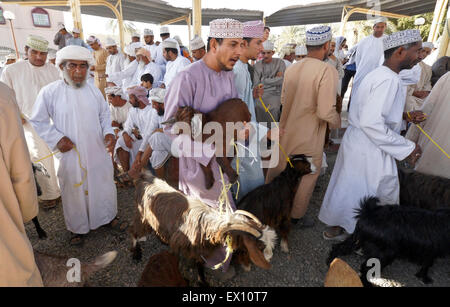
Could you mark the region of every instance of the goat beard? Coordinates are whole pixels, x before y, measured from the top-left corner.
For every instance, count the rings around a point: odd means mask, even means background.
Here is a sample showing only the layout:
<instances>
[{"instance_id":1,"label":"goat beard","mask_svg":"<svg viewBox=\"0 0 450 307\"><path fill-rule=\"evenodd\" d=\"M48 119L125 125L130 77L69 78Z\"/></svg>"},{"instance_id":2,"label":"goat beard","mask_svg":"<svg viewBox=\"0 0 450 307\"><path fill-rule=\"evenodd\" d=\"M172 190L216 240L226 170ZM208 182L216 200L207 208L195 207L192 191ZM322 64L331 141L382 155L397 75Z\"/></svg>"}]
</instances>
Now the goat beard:
<instances>
[{"instance_id":1,"label":"goat beard","mask_svg":"<svg viewBox=\"0 0 450 307\"><path fill-rule=\"evenodd\" d=\"M87 81L87 77L86 76L82 82L74 82L71 78L67 69L67 68L64 67L64 69L62 73L63 74L63 78L67 84L76 89L77 89L81 88L85 86Z\"/></svg>"}]
</instances>

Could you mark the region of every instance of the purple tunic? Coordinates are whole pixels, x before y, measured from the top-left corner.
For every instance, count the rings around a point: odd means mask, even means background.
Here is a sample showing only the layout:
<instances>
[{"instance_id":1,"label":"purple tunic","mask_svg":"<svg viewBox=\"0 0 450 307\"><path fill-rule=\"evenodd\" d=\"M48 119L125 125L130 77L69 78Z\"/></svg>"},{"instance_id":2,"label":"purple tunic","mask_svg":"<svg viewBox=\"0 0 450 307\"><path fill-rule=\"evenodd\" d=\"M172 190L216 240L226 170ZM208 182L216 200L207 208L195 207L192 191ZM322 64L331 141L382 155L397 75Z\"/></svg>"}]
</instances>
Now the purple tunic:
<instances>
[{"instance_id":1,"label":"purple tunic","mask_svg":"<svg viewBox=\"0 0 450 307\"><path fill-rule=\"evenodd\" d=\"M190 106L203 113L207 113L215 109L223 102L232 98L238 98L239 96L235 87L233 71L225 71L217 72L211 69L201 60L190 65L176 76L173 80L170 87L167 92L165 102L165 120L174 116L180 106ZM205 187L205 177L200 167L200 163L206 166L214 156L214 150L208 145L200 145L203 149L203 153L197 157L183 157L184 152L180 154L179 165L179 187L185 194L199 198L211 207L219 207L218 199L222 189L222 184L220 178L219 166L214 158L211 165L214 174L215 182L212 188L208 190ZM234 203L230 194L228 195L234 209ZM166 127L166 133L169 133L170 127ZM225 174L224 175L227 182L228 180Z\"/></svg>"},{"instance_id":2,"label":"purple tunic","mask_svg":"<svg viewBox=\"0 0 450 307\"><path fill-rule=\"evenodd\" d=\"M217 72L211 69L205 64L203 59L188 66L174 78L167 92L165 100L165 115L164 120L167 120L175 115L179 107L186 106L190 106L203 113L207 113L215 109L223 102L232 98L239 98L238 93L235 87L233 71L225 71ZM202 144L197 144L202 150L201 154L194 157L186 157L186 152L181 152L179 159L179 187L185 194L199 198L208 205L215 208L219 207L218 199L222 190L222 184L220 178L219 167L214 157L214 150L211 146ZM200 167L200 163L206 166L212 160L211 167L213 171L215 182L212 188L208 190L205 187L205 177ZM210 267L223 261L225 254L225 248L219 248L207 259L205 265ZM234 211L236 209L230 192L228 196ZM231 256L221 269L227 270L231 259ZM169 133L171 127L166 127L166 133ZM228 184L227 174L223 175Z\"/></svg>"}]
</instances>

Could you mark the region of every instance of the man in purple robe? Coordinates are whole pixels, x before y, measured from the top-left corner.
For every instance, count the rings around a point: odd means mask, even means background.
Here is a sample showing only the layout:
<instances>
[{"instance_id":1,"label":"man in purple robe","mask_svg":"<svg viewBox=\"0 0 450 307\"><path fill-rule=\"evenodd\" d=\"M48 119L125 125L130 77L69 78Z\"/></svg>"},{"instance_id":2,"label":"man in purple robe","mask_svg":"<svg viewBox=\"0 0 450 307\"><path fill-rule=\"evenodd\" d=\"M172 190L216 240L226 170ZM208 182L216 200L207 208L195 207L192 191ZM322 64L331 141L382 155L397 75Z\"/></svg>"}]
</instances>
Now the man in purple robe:
<instances>
[{"instance_id":1,"label":"man in purple robe","mask_svg":"<svg viewBox=\"0 0 450 307\"><path fill-rule=\"evenodd\" d=\"M173 117L177 111L179 107L189 106L203 113L207 113L215 109L223 102L232 98L239 98L234 81L233 68L239 59L241 52L241 46L243 35L243 25L238 21L230 19L218 19L210 22L210 34L208 40L208 53L200 60L190 65L174 78L166 95L165 122ZM190 151L180 149L179 166L179 187L185 194L199 198L208 205L215 208L219 207L219 197L222 191L222 183L218 165L215 159L215 150L213 146L196 143L195 149L202 149L201 153L193 156ZM200 165L207 166L210 162L215 181L211 189L205 189L205 177ZM210 267L224 260L224 249L219 249L212 259L207 259L205 266ZM235 208L230 192L228 198L234 210ZM165 132L171 134L171 127L165 127ZM230 260L223 266L226 271ZM229 180L224 173L226 184Z\"/></svg>"}]
</instances>

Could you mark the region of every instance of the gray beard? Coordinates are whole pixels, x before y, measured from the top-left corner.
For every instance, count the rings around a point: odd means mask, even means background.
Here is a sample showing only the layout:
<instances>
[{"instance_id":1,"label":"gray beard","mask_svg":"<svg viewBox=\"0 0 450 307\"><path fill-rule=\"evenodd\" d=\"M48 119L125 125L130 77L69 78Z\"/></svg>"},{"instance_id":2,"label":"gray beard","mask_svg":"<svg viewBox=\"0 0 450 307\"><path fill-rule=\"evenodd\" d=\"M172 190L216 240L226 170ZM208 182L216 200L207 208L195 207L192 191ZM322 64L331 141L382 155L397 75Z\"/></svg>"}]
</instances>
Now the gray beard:
<instances>
[{"instance_id":1,"label":"gray beard","mask_svg":"<svg viewBox=\"0 0 450 307\"><path fill-rule=\"evenodd\" d=\"M142 61L138 63L140 64L139 65L138 68L142 70L145 68L146 64Z\"/></svg>"},{"instance_id":2,"label":"gray beard","mask_svg":"<svg viewBox=\"0 0 450 307\"><path fill-rule=\"evenodd\" d=\"M63 77L66 83L72 87L76 89L78 89L83 88L86 84L86 78L81 82L75 82L71 79L69 74L67 70L68 69L64 67L63 73Z\"/></svg>"}]
</instances>

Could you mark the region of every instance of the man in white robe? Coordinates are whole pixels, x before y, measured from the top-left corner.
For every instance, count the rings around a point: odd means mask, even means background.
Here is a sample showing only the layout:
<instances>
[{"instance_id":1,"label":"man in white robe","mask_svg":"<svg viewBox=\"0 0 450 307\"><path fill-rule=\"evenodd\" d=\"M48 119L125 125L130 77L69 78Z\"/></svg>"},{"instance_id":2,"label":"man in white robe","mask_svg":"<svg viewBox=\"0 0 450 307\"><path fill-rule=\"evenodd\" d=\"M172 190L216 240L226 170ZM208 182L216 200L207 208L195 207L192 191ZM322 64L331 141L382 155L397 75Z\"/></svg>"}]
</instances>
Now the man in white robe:
<instances>
[{"instance_id":1,"label":"man in white robe","mask_svg":"<svg viewBox=\"0 0 450 307\"><path fill-rule=\"evenodd\" d=\"M429 94L432 88L431 83L432 71L431 66L427 65L424 61L431 52L434 43L424 42L422 50L420 52L419 56L421 60L418 65L420 68L420 79L418 83L408 86L406 102L405 108L405 112L408 112L416 110L420 110L426 98Z\"/></svg>"},{"instance_id":2,"label":"man in white robe","mask_svg":"<svg viewBox=\"0 0 450 307\"><path fill-rule=\"evenodd\" d=\"M401 70L411 68L417 63L418 51L421 47L422 39L418 30L408 30L392 34L384 39L385 60L384 65L369 73L362 83L356 95L352 101L349 117L349 126L341 144L333 173L323 201L319 216L320 220L330 226L323 235L326 240L341 240L354 231L356 223L354 210L358 208L362 198L369 196L377 196L382 203L399 204L399 183L396 162L407 158L410 163L414 164L421 155L421 147L406 139L400 135L406 94L406 88L399 75Z\"/></svg>"},{"instance_id":3,"label":"man in white robe","mask_svg":"<svg viewBox=\"0 0 450 307\"><path fill-rule=\"evenodd\" d=\"M109 104L111 115L111 124L114 130L116 137L117 137L119 132L123 130L123 124L126 122L130 108L132 107L130 103L126 100L126 96L123 92L121 87L116 86L112 87L105 88L105 93L106 93Z\"/></svg>"},{"instance_id":4,"label":"man in white robe","mask_svg":"<svg viewBox=\"0 0 450 307\"><path fill-rule=\"evenodd\" d=\"M20 61L6 67L0 79L15 91L18 105L21 113L24 132L30 155L31 161L37 161L43 158L49 157L41 161L47 170L50 177L45 176L41 174L36 174L37 180L42 190L42 194L39 198L43 204L43 208L50 208L55 207L60 196L60 191L56 174L57 165L54 159L51 155L52 151L40 137L29 123L36 98L40 90L45 86L59 79L59 73L55 66L50 63L46 63L48 48L48 43L44 38L30 35L27 39L26 51L28 59L27 61Z\"/></svg>"},{"instance_id":5,"label":"man in white robe","mask_svg":"<svg viewBox=\"0 0 450 307\"><path fill-rule=\"evenodd\" d=\"M179 52L179 46L177 41L173 39L169 38L160 43L163 49L163 53L164 57L168 62L166 68L166 72L164 76L163 85L164 88L169 88L171 82L172 82L173 78L177 76L179 72L180 72L187 66L192 63L186 58L182 56Z\"/></svg>"},{"instance_id":6,"label":"man in white robe","mask_svg":"<svg viewBox=\"0 0 450 307\"><path fill-rule=\"evenodd\" d=\"M130 171L132 177L140 172L145 165L149 162L159 178L165 179L164 178L163 166L171 156L171 150L172 140L166 133L164 135L162 123L164 120L164 104L166 92L166 89L160 88L155 88L150 91L149 95L149 99L152 103L152 107L155 111L151 119L146 128L142 144Z\"/></svg>"},{"instance_id":7,"label":"man in white robe","mask_svg":"<svg viewBox=\"0 0 450 307\"><path fill-rule=\"evenodd\" d=\"M421 109L427 116L427 120L420 126L450 155L450 139L449 135L450 127L450 71L440 78L425 101ZM417 163L415 167L416 171L430 175L438 176L450 179L450 159L433 144L415 125L411 125L406 135L406 138L419 144L423 150L422 156Z\"/></svg>"},{"instance_id":8,"label":"man in white robe","mask_svg":"<svg viewBox=\"0 0 450 307\"><path fill-rule=\"evenodd\" d=\"M115 141L114 132L111 126L110 112L106 102L98 88L86 82L86 78L90 65L94 65L94 60L90 51L83 47L77 46L68 46L58 51L56 63L63 73L64 79L53 82L42 89L38 95L30 122L38 133L53 151L59 150L57 157L60 161L58 176L61 186L63 209L67 229L74 234L70 241L71 246L83 243L83 235L104 225L108 224L113 227L120 224L117 217L117 197L115 184L113 178L113 167L108 152L112 152ZM124 223L120 228L124 230Z\"/></svg>"},{"instance_id":9,"label":"man in white robe","mask_svg":"<svg viewBox=\"0 0 450 307\"><path fill-rule=\"evenodd\" d=\"M153 55L153 56L155 63L159 65L163 73L163 75L165 74L166 70L167 61L163 54L163 52L162 43L157 46L156 50L156 54ZM163 25L160 29L160 36L163 43L166 39L170 38L170 32L168 27Z\"/></svg>"},{"instance_id":10,"label":"man in white robe","mask_svg":"<svg viewBox=\"0 0 450 307\"><path fill-rule=\"evenodd\" d=\"M134 80L135 74L138 68L139 63L136 58L136 50L140 48L141 44L139 43L132 43L125 48L125 51L128 57L127 61L125 62L125 66L123 70L118 72L114 72L110 74L107 74L108 81L112 83L117 86L121 86L125 94L127 89L135 84Z\"/></svg>"},{"instance_id":11,"label":"man in white robe","mask_svg":"<svg viewBox=\"0 0 450 307\"><path fill-rule=\"evenodd\" d=\"M144 87L138 86L128 90L129 101L133 108L129 109L128 117L123 126L123 130L120 134L114 151L115 155L115 161L120 164L124 173L128 172L136 157L139 152L140 151L144 152L146 144L142 140L146 138L147 127L151 124L156 111L152 107L147 97L148 92Z\"/></svg>"},{"instance_id":12,"label":"man in white robe","mask_svg":"<svg viewBox=\"0 0 450 307\"><path fill-rule=\"evenodd\" d=\"M206 53L206 47L201 37L196 35L190 42L190 47L193 59L194 59L194 62L202 59Z\"/></svg>"},{"instance_id":13,"label":"man in white robe","mask_svg":"<svg viewBox=\"0 0 450 307\"><path fill-rule=\"evenodd\" d=\"M157 52L158 46L155 44L154 39L154 35L153 30L149 29L145 29L144 32L144 40L145 44L143 47L149 50L153 58L154 59L157 54Z\"/></svg>"},{"instance_id":14,"label":"man in white robe","mask_svg":"<svg viewBox=\"0 0 450 307\"><path fill-rule=\"evenodd\" d=\"M134 82L131 86L141 85L141 77L146 74L151 74L153 78L152 87L153 88L161 87L160 86L163 80L163 75L160 66L153 62L152 63L152 58L149 50L145 48L140 48L136 54L137 60L139 64L137 69L134 75Z\"/></svg>"},{"instance_id":15,"label":"man in white robe","mask_svg":"<svg viewBox=\"0 0 450 307\"><path fill-rule=\"evenodd\" d=\"M108 51L109 55L106 62L106 72L105 72L108 76L114 73L124 70L125 66L126 56L119 51L116 43L114 39L109 38L106 40L105 47L107 51ZM107 78L107 82L111 82L109 78Z\"/></svg>"},{"instance_id":16,"label":"man in white robe","mask_svg":"<svg viewBox=\"0 0 450 307\"><path fill-rule=\"evenodd\" d=\"M383 63L384 56L383 51L383 40L385 36L384 32L387 26L387 18L381 17L374 21L373 30L373 34L365 38L358 43L356 53L355 61L357 70L353 80L352 95L356 95L358 88L365 76Z\"/></svg>"}]
</instances>

